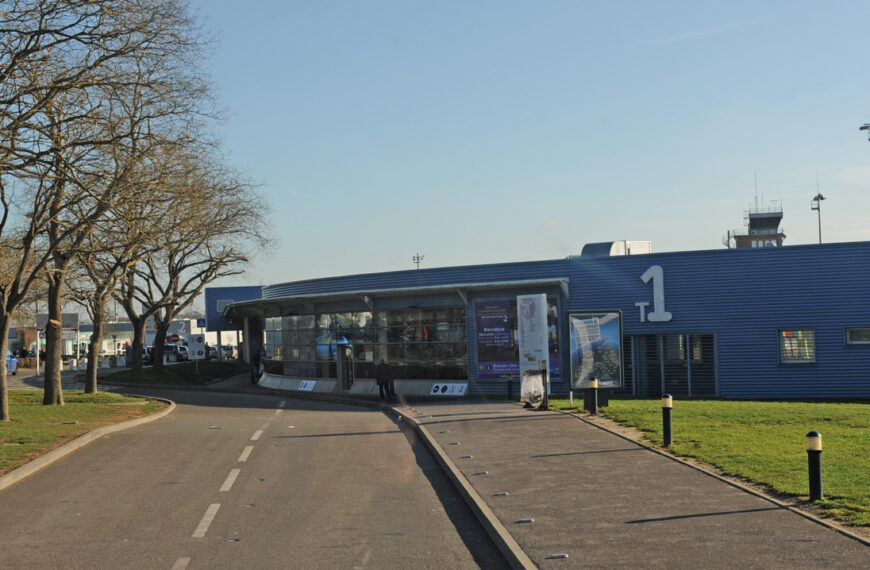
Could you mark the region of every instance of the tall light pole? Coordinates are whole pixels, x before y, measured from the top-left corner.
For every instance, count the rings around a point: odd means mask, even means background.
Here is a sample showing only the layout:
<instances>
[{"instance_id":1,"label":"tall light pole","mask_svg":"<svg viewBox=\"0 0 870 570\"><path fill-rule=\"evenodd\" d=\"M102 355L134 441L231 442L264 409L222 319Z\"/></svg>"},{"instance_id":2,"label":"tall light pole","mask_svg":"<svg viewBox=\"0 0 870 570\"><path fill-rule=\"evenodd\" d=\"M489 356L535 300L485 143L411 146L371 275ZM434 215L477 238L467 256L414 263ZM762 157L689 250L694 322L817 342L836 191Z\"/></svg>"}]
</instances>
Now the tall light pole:
<instances>
[{"instance_id":1,"label":"tall light pole","mask_svg":"<svg viewBox=\"0 0 870 570\"><path fill-rule=\"evenodd\" d=\"M418 253L416 255L412 257L412 261L416 264L418 271L420 267L420 264L423 260L424 256Z\"/></svg>"},{"instance_id":2,"label":"tall light pole","mask_svg":"<svg viewBox=\"0 0 870 570\"><path fill-rule=\"evenodd\" d=\"M823 243L822 242L821 233L820 208L820 202L826 198L820 193L819 193L813 198L813 202L810 209L818 212L818 226L819 244Z\"/></svg>"}]
</instances>

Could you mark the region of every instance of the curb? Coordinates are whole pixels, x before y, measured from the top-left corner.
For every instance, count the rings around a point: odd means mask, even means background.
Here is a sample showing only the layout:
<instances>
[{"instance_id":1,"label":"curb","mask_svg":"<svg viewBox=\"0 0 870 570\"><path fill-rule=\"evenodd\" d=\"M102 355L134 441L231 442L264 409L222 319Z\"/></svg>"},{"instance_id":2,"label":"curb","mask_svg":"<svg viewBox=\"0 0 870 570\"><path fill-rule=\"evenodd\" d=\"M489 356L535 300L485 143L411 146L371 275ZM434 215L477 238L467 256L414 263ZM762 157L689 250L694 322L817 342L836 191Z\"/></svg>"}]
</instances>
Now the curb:
<instances>
[{"instance_id":1,"label":"curb","mask_svg":"<svg viewBox=\"0 0 870 570\"><path fill-rule=\"evenodd\" d=\"M781 508L827 528L869 547L870 541L824 519L815 516L798 508L778 500L765 494L704 468L703 466L691 463L661 449L627 437L606 427L591 421L577 414L561 410L549 410L574 417L592 427L599 429L680 464L693 469L733 487L771 503Z\"/></svg>"},{"instance_id":2,"label":"curb","mask_svg":"<svg viewBox=\"0 0 870 570\"><path fill-rule=\"evenodd\" d=\"M459 492L462 497L506 560L510 568L517 570L533 569L537 567L497 518L495 514L452 462L425 426L421 425L413 418L402 415L400 409L390 408L398 416L399 420L404 420L413 427Z\"/></svg>"},{"instance_id":3,"label":"curb","mask_svg":"<svg viewBox=\"0 0 870 570\"><path fill-rule=\"evenodd\" d=\"M141 397L164 402L170 405L163 410L148 416L94 429L10 472L0 477L0 491L5 489L33 474L45 467L105 435L121 431L162 418L174 411L176 405L173 401L162 398L140 396L133 394L123 394L127 396Z\"/></svg>"}]
</instances>

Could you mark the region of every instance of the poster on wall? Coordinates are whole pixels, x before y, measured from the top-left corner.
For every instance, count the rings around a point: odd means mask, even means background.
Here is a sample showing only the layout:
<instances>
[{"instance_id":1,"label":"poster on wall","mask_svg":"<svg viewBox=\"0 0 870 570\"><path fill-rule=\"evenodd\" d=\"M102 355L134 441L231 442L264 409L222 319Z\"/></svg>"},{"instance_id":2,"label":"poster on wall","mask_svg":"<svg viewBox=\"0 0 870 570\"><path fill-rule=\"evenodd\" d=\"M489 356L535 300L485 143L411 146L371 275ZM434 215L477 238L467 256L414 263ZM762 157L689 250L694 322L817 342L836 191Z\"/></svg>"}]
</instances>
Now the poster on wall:
<instances>
[{"instance_id":1,"label":"poster on wall","mask_svg":"<svg viewBox=\"0 0 870 570\"><path fill-rule=\"evenodd\" d=\"M478 377L490 379L506 378L510 376L517 377L519 373L516 345L513 333L514 327L511 317L511 300L506 300L480 302L476 304L477 345Z\"/></svg>"},{"instance_id":2,"label":"poster on wall","mask_svg":"<svg viewBox=\"0 0 870 570\"><path fill-rule=\"evenodd\" d=\"M535 295L523 295L517 297L519 342L519 369L521 375L528 371L549 370L549 353L547 311L547 301L545 293Z\"/></svg>"},{"instance_id":3,"label":"poster on wall","mask_svg":"<svg viewBox=\"0 0 870 570\"><path fill-rule=\"evenodd\" d=\"M622 335L621 311L599 311L597 312L568 313L569 347L571 358L571 389L588 389L590 379L598 378L600 388L621 388L623 384Z\"/></svg>"}]
</instances>

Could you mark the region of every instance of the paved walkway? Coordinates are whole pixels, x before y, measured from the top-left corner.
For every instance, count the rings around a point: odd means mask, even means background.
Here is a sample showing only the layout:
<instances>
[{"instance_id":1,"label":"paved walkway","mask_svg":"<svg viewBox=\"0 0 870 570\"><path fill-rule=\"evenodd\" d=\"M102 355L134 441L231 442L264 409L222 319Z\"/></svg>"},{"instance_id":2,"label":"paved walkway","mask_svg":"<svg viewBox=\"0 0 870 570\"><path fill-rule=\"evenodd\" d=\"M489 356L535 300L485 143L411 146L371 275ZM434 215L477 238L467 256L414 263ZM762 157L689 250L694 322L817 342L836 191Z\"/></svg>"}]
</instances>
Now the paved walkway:
<instances>
[{"instance_id":1,"label":"paved walkway","mask_svg":"<svg viewBox=\"0 0 870 570\"><path fill-rule=\"evenodd\" d=\"M526 410L515 404L480 402L445 403L429 402L395 409L408 415L433 439L438 452L443 454L534 564L542 568L575 567L624 568L870 568L870 547L765 499L756 496L684 464L566 414Z\"/></svg>"},{"instance_id":2,"label":"paved walkway","mask_svg":"<svg viewBox=\"0 0 870 570\"><path fill-rule=\"evenodd\" d=\"M650 449L566 414L528 410L509 402L456 401L446 402L428 401L393 407L393 413L414 424L477 513L516 567L565 568L870 568L870 547L790 510ZM256 390L245 373L211 385L216 390ZM20 374L8 377L10 388L42 388L42 378ZM77 379L75 373L64 374L64 388ZM367 400L356 403L382 408L377 401Z\"/></svg>"}]
</instances>

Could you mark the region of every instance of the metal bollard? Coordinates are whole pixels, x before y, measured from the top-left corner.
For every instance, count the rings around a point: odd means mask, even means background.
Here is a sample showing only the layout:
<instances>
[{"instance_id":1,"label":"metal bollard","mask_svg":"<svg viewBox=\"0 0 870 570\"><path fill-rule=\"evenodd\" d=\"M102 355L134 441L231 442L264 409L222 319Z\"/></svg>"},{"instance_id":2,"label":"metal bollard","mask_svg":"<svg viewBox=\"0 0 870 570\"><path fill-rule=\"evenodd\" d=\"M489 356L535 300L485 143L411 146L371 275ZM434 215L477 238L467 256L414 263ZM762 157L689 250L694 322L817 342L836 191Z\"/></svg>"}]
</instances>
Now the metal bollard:
<instances>
[{"instance_id":1,"label":"metal bollard","mask_svg":"<svg viewBox=\"0 0 870 570\"><path fill-rule=\"evenodd\" d=\"M663 430L664 447L670 447L672 444L672 417L673 399L671 395L665 394L662 398L662 408Z\"/></svg>"},{"instance_id":2,"label":"metal bollard","mask_svg":"<svg viewBox=\"0 0 870 570\"><path fill-rule=\"evenodd\" d=\"M507 396L509 401L513 401L513 378L512 376L508 378L507 389Z\"/></svg>"},{"instance_id":3,"label":"metal bollard","mask_svg":"<svg viewBox=\"0 0 870 570\"><path fill-rule=\"evenodd\" d=\"M590 405L591 409L589 410L591 415L596 415L598 407L598 378L592 378L589 383L589 387L591 392Z\"/></svg>"},{"instance_id":4,"label":"metal bollard","mask_svg":"<svg viewBox=\"0 0 870 570\"><path fill-rule=\"evenodd\" d=\"M821 500L823 496L822 486L822 437L820 433L816 431L811 431L806 436L806 447L808 458L809 484L810 492L810 501L816 501Z\"/></svg>"}]
</instances>

